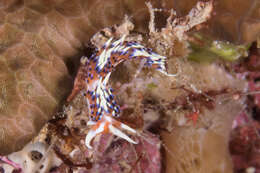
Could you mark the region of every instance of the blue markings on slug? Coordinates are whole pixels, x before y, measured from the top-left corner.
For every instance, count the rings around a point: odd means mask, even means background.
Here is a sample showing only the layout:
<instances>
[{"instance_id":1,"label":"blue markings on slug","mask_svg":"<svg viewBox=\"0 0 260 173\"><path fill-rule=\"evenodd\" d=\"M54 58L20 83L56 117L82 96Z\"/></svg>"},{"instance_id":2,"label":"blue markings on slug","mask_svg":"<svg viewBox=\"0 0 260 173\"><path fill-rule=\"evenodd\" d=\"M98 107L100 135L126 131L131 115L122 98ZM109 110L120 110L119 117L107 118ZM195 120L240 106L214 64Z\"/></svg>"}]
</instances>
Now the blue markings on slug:
<instances>
[{"instance_id":1,"label":"blue markings on slug","mask_svg":"<svg viewBox=\"0 0 260 173\"><path fill-rule=\"evenodd\" d=\"M121 62L131 59L146 59L145 66L151 67L155 67L159 71L164 72L164 74L168 74L165 71L165 61L166 57L161 56L153 52L151 48L146 48L137 42L133 41L130 42L124 41L123 36L121 39L113 41L113 39L109 39L98 52L92 55L90 59L89 64L87 68L89 73L88 72L87 76L90 81L89 85L93 84L91 87L91 91L87 91L88 97L87 98L92 100L90 102L95 104L90 104L91 113L94 114L95 120L100 119L103 113L109 113L113 116L120 116L120 106L116 103L114 95L112 94L114 90L112 88L108 88L107 83L107 76L110 72L114 70L113 68ZM95 81L97 82L90 82Z\"/></svg>"}]
</instances>

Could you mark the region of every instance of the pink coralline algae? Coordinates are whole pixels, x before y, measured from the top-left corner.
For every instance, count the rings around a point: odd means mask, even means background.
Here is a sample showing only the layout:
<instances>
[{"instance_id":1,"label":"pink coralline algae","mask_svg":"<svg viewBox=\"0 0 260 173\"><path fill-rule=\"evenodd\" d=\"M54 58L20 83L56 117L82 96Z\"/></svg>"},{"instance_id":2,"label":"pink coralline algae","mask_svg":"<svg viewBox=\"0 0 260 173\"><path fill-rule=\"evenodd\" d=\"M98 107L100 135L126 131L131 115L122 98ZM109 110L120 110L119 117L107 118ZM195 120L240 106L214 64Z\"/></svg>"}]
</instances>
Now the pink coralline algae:
<instances>
[{"instance_id":1,"label":"pink coralline algae","mask_svg":"<svg viewBox=\"0 0 260 173\"><path fill-rule=\"evenodd\" d=\"M59 157L63 159L65 165L63 164L51 171L53 173L61 173L68 170L72 169L76 169L80 172L85 173L108 172L124 172L147 173L157 173L161 172L162 168L161 162L162 158L160 150L161 146L161 143L158 137L148 132L144 132L141 137L135 137L135 140L138 141L138 144L134 145L124 140L120 139L115 139L113 135L109 134L104 134L100 136L93 141L93 150L78 151L74 152L72 157L65 160L66 156L56 149L56 153Z\"/></svg>"}]
</instances>

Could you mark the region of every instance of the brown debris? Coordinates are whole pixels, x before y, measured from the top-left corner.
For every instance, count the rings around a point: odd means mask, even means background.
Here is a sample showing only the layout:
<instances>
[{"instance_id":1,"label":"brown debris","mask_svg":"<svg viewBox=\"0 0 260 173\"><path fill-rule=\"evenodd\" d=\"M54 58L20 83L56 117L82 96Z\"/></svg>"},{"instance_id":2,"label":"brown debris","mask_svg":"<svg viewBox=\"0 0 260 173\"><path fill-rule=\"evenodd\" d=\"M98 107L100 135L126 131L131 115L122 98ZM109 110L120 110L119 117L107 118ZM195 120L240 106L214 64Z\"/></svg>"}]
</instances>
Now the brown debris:
<instances>
[{"instance_id":1,"label":"brown debris","mask_svg":"<svg viewBox=\"0 0 260 173\"><path fill-rule=\"evenodd\" d=\"M171 11L171 13L167 21L166 27L161 29L161 31L157 31L155 27L154 14L154 10L152 7L151 3L147 3L148 9L149 7L150 16L149 29L151 37L149 39L150 44L154 46L158 52L163 52L161 53L166 54L173 55L173 51L175 42L182 42L188 39L186 32L190 30L194 27L196 26L197 27L201 24L207 21L211 16L211 14L213 10L213 0L212 0L208 2L201 2L199 1L196 5L189 13L189 14L183 17L176 17L174 11Z\"/></svg>"}]
</instances>

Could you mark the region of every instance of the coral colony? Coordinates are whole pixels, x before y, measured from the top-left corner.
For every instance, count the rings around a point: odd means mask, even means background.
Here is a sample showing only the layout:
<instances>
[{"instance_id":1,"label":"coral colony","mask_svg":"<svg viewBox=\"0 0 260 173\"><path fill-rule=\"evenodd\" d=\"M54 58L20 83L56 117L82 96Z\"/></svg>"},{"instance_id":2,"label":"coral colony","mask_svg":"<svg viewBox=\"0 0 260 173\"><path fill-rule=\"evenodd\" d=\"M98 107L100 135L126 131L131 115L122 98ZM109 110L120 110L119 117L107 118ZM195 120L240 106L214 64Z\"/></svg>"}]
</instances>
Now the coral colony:
<instances>
[{"instance_id":1,"label":"coral colony","mask_svg":"<svg viewBox=\"0 0 260 173\"><path fill-rule=\"evenodd\" d=\"M143 46L136 42L131 42L125 41L125 36L117 40L112 39L111 37L97 53L92 55L89 59L82 57L83 64L80 68L74 83L74 88L69 100L74 96L76 92L83 89L89 108L90 119L88 125L92 126L91 130L87 134L85 141L86 146L91 149L92 148L90 144L92 139L97 135L101 133L107 133L109 132L126 140L132 143L136 144L136 142L129 137L124 133L120 130L125 130L136 134L136 130L114 119L113 117L118 117L120 114L120 110L114 98L113 91L108 85L108 83L111 73L119 63L127 60L138 59L146 59L145 66L152 67L166 75L171 76L175 76L167 73L165 64L166 60L166 57L159 55L155 53L150 49Z\"/></svg>"}]
</instances>

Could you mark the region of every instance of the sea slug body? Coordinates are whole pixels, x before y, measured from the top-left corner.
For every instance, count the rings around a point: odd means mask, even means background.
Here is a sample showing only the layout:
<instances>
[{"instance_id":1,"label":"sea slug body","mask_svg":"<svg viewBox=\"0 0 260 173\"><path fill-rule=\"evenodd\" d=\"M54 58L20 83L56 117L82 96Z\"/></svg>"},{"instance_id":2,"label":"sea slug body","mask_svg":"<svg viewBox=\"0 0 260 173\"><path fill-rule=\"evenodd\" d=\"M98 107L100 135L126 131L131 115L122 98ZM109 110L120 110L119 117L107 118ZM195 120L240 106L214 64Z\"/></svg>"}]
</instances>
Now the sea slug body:
<instances>
[{"instance_id":1,"label":"sea slug body","mask_svg":"<svg viewBox=\"0 0 260 173\"><path fill-rule=\"evenodd\" d=\"M114 117L118 117L120 114L120 109L116 102L112 93L112 88L109 88L108 83L111 74L117 65L127 60L138 59L145 59L145 65L156 69L166 75L173 76L167 73L165 64L166 62L166 57L160 55L153 52L151 49L147 48L136 42L131 42L125 41L125 35L123 37L117 40L110 38L98 52L92 55L89 59L85 57L82 58L82 65L79 70L74 83L74 88L71 94L68 98L70 101L79 91L83 90L88 106L90 116L90 120L87 124L92 126L85 139L85 143L88 148L92 148L90 144L92 139L97 135L101 133L105 133L109 132L126 140L130 142L135 144L137 142L134 141L124 133L120 130L125 130L135 134L137 131L113 118Z\"/></svg>"}]
</instances>

